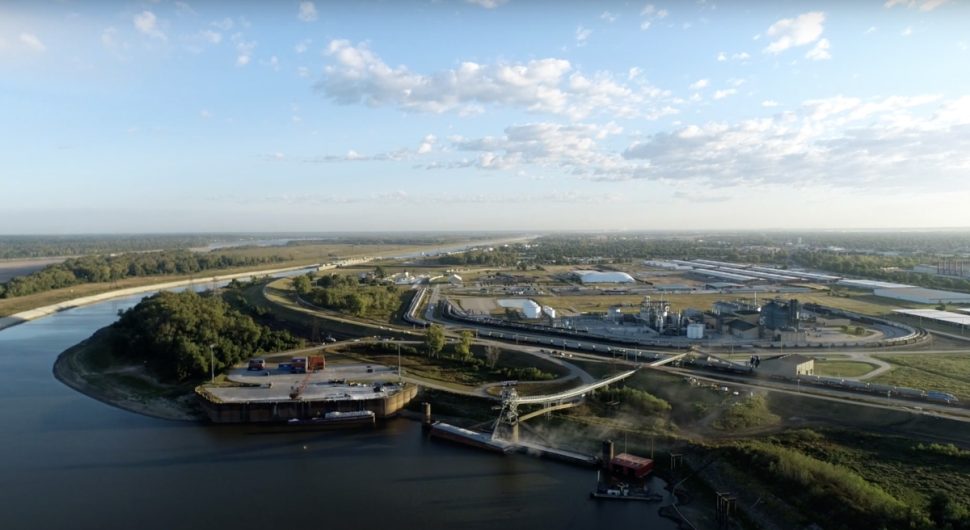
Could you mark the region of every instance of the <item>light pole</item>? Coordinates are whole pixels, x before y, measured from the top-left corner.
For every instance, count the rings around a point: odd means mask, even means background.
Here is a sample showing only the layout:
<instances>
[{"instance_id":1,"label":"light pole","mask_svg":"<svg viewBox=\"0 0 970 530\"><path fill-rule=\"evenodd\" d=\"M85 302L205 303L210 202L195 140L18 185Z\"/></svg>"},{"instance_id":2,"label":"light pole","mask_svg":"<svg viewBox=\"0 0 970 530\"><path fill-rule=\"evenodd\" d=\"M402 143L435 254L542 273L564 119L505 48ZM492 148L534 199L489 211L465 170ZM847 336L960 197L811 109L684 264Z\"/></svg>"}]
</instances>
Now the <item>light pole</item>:
<instances>
[{"instance_id":1,"label":"light pole","mask_svg":"<svg viewBox=\"0 0 970 530\"><path fill-rule=\"evenodd\" d=\"M211 343L209 344L210 356L210 383L214 383L214 356L213 349L215 344Z\"/></svg>"}]
</instances>

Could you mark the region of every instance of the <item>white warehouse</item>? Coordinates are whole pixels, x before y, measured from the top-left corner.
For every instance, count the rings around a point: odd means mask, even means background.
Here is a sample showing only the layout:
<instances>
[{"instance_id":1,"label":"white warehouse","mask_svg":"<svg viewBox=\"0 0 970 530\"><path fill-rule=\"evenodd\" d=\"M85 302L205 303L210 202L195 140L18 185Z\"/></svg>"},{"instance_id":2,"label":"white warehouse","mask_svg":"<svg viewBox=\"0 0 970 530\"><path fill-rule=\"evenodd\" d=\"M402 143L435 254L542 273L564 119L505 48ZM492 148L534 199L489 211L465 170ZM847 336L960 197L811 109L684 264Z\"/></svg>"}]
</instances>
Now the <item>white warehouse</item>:
<instances>
[{"instance_id":1,"label":"white warehouse","mask_svg":"<svg viewBox=\"0 0 970 530\"><path fill-rule=\"evenodd\" d=\"M500 299L497 302L500 307L517 309L522 313L525 318L532 319L539 318L542 313L542 307L534 301L530 299Z\"/></svg>"},{"instance_id":2,"label":"white warehouse","mask_svg":"<svg viewBox=\"0 0 970 530\"><path fill-rule=\"evenodd\" d=\"M635 279L627 273L615 271L608 271L606 272L583 270L572 271L579 279L583 284L594 283L635 283Z\"/></svg>"},{"instance_id":3,"label":"white warehouse","mask_svg":"<svg viewBox=\"0 0 970 530\"><path fill-rule=\"evenodd\" d=\"M970 304L970 294L957 292L929 289L914 287L906 288L892 288L874 289L873 294L877 296L894 299L925 304L955 303L966 304Z\"/></svg>"}]
</instances>

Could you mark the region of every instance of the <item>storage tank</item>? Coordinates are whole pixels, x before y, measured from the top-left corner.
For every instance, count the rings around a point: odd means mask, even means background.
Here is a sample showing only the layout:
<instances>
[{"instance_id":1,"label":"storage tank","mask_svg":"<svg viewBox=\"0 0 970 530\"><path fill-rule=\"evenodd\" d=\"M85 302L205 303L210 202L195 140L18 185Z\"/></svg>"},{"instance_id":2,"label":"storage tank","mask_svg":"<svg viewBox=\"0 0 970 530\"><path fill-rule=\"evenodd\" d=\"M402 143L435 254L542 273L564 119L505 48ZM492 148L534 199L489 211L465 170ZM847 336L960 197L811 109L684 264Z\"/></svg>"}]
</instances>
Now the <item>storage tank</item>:
<instances>
[{"instance_id":1,"label":"storage tank","mask_svg":"<svg viewBox=\"0 0 970 530\"><path fill-rule=\"evenodd\" d=\"M552 319L556 319L556 313L555 309L550 306L542 306L542 312L547 316Z\"/></svg>"},{"instance_id":2,"label":"storage tank","mask_svg":"<svg viewBox=\"0 0 970 530\"><path fill-rule=\"evenodd\" d=\"M697 323L692 323L687 326L687 339L703 339L704 329L704 325Z\"/></svg>"},{"instance_id":3,"label":"storage tank","mask_svg":"<svg viewBox=\"0 0 970 530\"><path fill-rule=\"evenodd\" d=\"M522 304L521 309L525 318L534 319L539 318L541 311L541 306L532 300L528 300Z\"/></svg>"}]
</instances>

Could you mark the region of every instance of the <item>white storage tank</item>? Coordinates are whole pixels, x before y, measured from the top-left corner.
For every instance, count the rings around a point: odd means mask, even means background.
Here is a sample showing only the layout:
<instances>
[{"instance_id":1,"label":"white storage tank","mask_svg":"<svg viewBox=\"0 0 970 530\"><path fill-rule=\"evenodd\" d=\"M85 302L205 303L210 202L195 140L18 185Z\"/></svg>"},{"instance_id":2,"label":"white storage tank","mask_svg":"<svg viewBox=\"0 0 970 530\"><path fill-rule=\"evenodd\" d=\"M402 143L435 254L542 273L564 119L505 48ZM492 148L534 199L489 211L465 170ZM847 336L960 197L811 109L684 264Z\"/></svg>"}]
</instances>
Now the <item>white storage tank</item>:
<instances>
[{"instance_id":1,"label":"white storage tank","mask_svg":"<svg viewBox=\"0 0 970 530\"><path fill-rule=\"evenodd\" d=\"M704 325L699 323L692 323L687 326L687 339L703 339L704 331Z\"/></svg>"},{"instance_id":2,"label":"white storage tank","mask_svg":"<svg viewBox=\"0 0 970 530\"><path fill-rule=\"evenodd\" d=\"M521 309L525 318L532 319L540 318L539 317L541 314L541 306L537 303L531 300L528 300L522 304Z\"/></svg>"},{"instance_id":3,"label":"white storage tank","mask_svg":"<svg viewBox=\"0 0 970 530\"><path fill-rule=\"evenodd\" d=\"M556 317L556 313L555 309L550 306L542 306L542 311L545 315L551 319L555 319Z\"/></svg>"}]
</instances>

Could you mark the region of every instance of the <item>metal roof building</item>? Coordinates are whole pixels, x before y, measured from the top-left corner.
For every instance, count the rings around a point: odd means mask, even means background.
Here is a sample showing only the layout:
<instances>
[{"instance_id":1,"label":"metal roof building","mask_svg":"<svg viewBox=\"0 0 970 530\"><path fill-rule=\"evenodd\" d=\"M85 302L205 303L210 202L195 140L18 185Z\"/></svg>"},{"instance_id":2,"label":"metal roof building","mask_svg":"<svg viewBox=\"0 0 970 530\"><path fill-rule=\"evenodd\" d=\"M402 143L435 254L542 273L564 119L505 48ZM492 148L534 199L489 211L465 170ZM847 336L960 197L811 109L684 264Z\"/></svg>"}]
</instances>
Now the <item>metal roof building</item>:
<instances>
[{"instance_id":1,"label":"metal roof building","mask_svg":"<svg viewBox=\"0 0 970 530\"><path fill-rule=\"evenodd\" d=\"M916 287L909 287L905 288L892 288L874 289L873 293L877 296L899 300L927 304L954 303L963 303L970 304L970 294L957 292L928 289Z\"/></svg>"}]
</instances>

